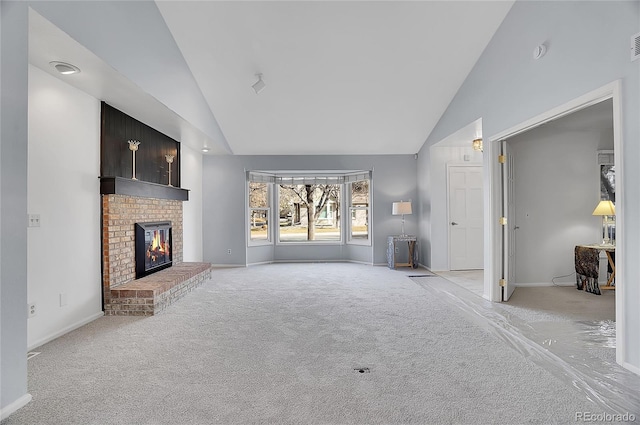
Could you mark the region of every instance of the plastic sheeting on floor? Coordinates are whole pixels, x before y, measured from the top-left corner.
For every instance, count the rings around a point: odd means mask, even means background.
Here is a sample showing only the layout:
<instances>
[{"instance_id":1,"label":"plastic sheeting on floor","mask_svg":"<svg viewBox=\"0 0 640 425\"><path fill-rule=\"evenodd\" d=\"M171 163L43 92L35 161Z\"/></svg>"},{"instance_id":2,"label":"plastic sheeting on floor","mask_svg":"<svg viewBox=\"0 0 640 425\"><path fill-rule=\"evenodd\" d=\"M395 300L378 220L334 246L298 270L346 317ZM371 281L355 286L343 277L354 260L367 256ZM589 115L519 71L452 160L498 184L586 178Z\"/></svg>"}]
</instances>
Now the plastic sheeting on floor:
<instances>
[{"instance_id":1,"label":"plastic sheeting on floor","mask_svg":"<svg viewBox=\"0 0 640 425\"><path fill-rule=\"evenodd\" d=\"M607 411L617 415L631 414L636 421L640 421L640 377L609 360L611 351L615 349L615 321L572 321L568 320L548 322L525 321L510 312L500 303L492 303L461 287L438 276L432 277L416 277L410 278L426 290L438 293L448 302L461 310L469 320L487 331L559 378L584 392L586 396ZM598 351L608 351L608 355L598 356Z\"/></svg>"}]
</instances>

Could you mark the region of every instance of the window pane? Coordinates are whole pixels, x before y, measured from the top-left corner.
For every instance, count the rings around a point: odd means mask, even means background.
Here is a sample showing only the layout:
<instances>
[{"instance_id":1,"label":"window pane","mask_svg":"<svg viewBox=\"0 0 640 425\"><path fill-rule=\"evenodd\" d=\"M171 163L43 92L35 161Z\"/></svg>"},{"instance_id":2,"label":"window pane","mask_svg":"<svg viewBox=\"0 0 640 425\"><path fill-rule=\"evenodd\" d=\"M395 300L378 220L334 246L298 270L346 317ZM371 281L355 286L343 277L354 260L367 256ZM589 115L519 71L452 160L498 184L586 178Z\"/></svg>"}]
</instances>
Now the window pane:
<instances>
[{"instance_id":1,"label":"window pane","mask_svg":"<svg viewBox=\"0 0 640 425\"><path fill-rule=\"evenodd\" d=\"M255 241L269 241L268 225L269 209L252 209L250 216L250 240Z\"/></svg>"},{"instance_id":2,"label":"window pane","mask_svg":"<svg viewBox=\"0 0 640 425\"><path fill-rule=\"evenodd\" d=\"M353 182L351 185L351 206L355 207L360 206L369 206L369 180L363 180L361 181Z\"/></svg>"},{"instance_id":3,"label":"window pane","mask_svg":"<svg viewBox=\"0 0 640 425\"><path fill-rule=\"evenodd\" d=\"M279 192L279 241L284 242L317 241L341 241L340 220L340 185L307 184L309 185L279 185Z\"/></svg>"},{"instance_id":4,"label":"window pane","mask_svg":"<svg viewBox=\"0 0 640 425\"><path fill-rule=\"evenodd\" d=\"M368 209L351 209L351 239L368 239L368 229L369 225L368 214Z\"/></svg>"},{"instance_id":5,"label":"window pane","mask_svg":"<svg viewBox=\"0 0 640 425\"><path fill-rule=\"evenodd\" d=\"M367 240L369 237L369 212L370 184L369 180L363 180L351 183L350 187L351 195L350 203L351 221L350 235L351 239Z\"/></svg>"},{"instance_id":6,"label":"window pane","mask_svg":"<svg viewBox=\"0 0 640 425\"><path fill-rule=\"evenodd\" d=\"M263 183L249 182L249 204L250 208L269 207L268 198L268 187L267 183Z\"/></svg>"}]
</instances>

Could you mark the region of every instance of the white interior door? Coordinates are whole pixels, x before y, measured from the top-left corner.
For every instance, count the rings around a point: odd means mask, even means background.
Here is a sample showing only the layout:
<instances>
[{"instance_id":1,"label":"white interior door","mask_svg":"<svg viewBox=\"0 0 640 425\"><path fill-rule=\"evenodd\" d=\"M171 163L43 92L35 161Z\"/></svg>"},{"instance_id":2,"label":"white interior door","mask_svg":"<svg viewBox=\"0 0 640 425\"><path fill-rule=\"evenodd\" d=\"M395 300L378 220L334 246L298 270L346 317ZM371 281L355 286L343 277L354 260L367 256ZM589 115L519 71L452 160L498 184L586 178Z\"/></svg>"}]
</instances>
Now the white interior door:
<instances>
[{"instance_id":1,"label":"white interior door","mask_svg":"<svg viewBox=\"0 0 640 425\"><path fill-rule=\"evenodd\" d=\"M502 157L505 159L501 162L502 170L502 216L507 220L502 224L503 240L503 271L502 278L504 283L502 287L502 301L508 301L510 297L515 289L515 253L516 245L515 240L517 227L515 221L515 171L513 155L508 149L508 145L506 141L502 141L501 144Z\"/></svg>"},{"instance_id":2,"label":"white interior door","mask_svg":"<svg viewBox=\"0 0 640 425\"><path fill-rule=\"evenodd\" d=\"M448 170L448 197L449 229L449 256L450 270L483 269L483 178L481 166L475 166L449 165Z\"/></svg>"}]
</instances>

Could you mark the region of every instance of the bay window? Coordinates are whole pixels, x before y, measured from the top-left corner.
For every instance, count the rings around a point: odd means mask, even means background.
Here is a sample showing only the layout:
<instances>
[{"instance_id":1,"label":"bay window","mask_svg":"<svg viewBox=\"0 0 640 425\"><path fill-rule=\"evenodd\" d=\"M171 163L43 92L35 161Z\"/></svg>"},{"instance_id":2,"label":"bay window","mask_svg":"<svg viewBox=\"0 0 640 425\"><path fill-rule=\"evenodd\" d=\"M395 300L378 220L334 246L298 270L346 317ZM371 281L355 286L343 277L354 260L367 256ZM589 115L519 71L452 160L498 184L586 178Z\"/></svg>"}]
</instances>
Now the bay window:
<instances>
[{"instance_id":1,"label":"bay window","mask_svg":"<svg viewBox=\"0 0 640 425\"><path fill-rule=\"evenodd\" d=\"M248 246L270 244L275 240L279 244L337 244L347 243L370 245L371 203L371 171L345 172L289 172L247 171L249 233Z\"/></svg>"}]
</instances>

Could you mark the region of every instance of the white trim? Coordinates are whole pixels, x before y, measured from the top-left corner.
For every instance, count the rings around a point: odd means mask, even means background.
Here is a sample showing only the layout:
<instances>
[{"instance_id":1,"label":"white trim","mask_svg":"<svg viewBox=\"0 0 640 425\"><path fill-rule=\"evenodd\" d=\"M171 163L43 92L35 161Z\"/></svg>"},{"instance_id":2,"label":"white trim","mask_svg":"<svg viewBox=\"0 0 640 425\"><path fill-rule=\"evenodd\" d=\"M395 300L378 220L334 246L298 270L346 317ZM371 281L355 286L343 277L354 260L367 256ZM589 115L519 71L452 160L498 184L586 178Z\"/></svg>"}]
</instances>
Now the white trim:
<instances>
[{"instance_id":1,"label":"white trim","mask_svg":"<svg viewBox=\"0 0 640 425\"><path fill-rule=\"evenodd\" d=\"M547 123L578 111L608 99L613 98L615 93L619 91L620 81L618 80L579 97L566 103L549 110L490 137L488 142L493 143L503 139L510 138L527 131L538 127Z\"/></svg>"},{"instance_id":2,"label":"white trim","mask_svg":"<svg viewBox=\"0 0 640 425\"><path fill-rule=\"evenodd\" d=\"M544 124L608 99L612 99L613 107L613 120L614 148L616 175L616 237L617 241L616 262L616 362L621 365L626 365L625 352L626 343L625 338L626 320L624 300L625 286L625 277L624 270L626 261L624 225L625 198L623 185L625 180L624 175L622 156L623 151L621 81L617 80L612 82L523 122L488 138L488 142L485 146L487 153L485 160L488 164L488 173L485 173L485 188L490 189L485 191L485 202L490 208L485 221L486 228L490 229L489 240L489 256L485 255L485 290L489 288L490 299L497 302L500 289L496 273L499 269L500 247L500 240L497 236L497 225L500 212L496 191L502 183L497 176L498 164L496 153L492 153L494 145L503 140L520 134Z\"/></svg>"},{"instance_id":3,"label":"white trim","mask_svg":"<svg viewBox=\"0 0 640 425\"><path fill-rule=\"evenodd\" d=\"M11 403L2 409L0 409L0 421L5 419L30 402L32 398L31 394L27 393L15 401Z\"/></svg>"},{"instance_id":4,"label":"white trim","mask_svg":"<svg viewBox=\"0 0 640 425\"><path fill-rule=\"evenodd\" d=\"M307 263L311 264L326 263L348 263L352 262L351 260L337 259L315 260L306 259L296 260L291 260L288 259L284 260L274 260L273 263Z\"/></svg>"},{"instance_id":5,"label":"white trim","mask_svg":"<svg viewBox=\"0 0 640 425\"><path fill-rule=\"evenodd\" d=\"M340 259L338 260L278 260L268 261L253 263L248 264L247 266L252 266L272 264L298 263L315 263L313 264L322 263L349 263L360 264L370 266L379 265L373 263L355 260L344 260ZM378 264L386 266L386 263L382 264Z\"/></svg>"},{"instance_id":6,"label":"white trim","mask_svg":"<svg viewBox=\"0 0 640 425\"><path fill-rule=\"evenodd\" d=\"M347 262L357 264L372 266L375 265L371 262L362 261L356 260L347 260Z\"/></svg>"},{"instance_id":7,"label":"white trim","mask_svg":"<svg viewBox=\"0 0 640 425\"><path fill-rule=\"evenodd\" d=\"M247 263L247 267L262 265L271 264L275 262L272 260L268 260L270 261L266 261L251 263Z\"/></svg>"},{"instance_id":8,"label":"white trim","mask_svg":"<svg viewBox=\"0 0 640 425\"><path fill-rule=\"evenodd\" d=\"M75 323L64 328L46 337L40 339L28 347L26 351L30 351L64 335L89 323L99 318L104 316L104 312L101 311L92 315Z\"/></svg>"},{"instance_id":9,"label":"white trim","mask_svg":"<svg viewBox=\"0 0 640 425\"><path fill-rule=\"evenodd\" d=\"M246 265L240 264L232 264L219 263L215 264L212 264L213 269L218 268L242 268L246 267ZM213 270L214 272L216 271L214 270Z\"/></svg>"},{"instance_id":10,"label":"white trim","mask_svg":"<svg viewBox=\"0 0 640 425\"><path fill-rule=\"evenodd\" d=\"M626 369L638 375L640 375L640 368L627 362L622 362L621 365Z\"/></svg>"},{"instance_id":11,"label":"white trim","mask_svg":"<svg viewBox=\"0 0 640 425\"><path fill-rule=\"evenodd\" d=\"M555 283L555 284L551 282L534 282L532 283L519 283L515 284L515 287L551 287L555 286L564 287L572 287L576 286L576 284L571 282L565 282Z\"/></svg>"},{"instance_id":12,"label":"white trim","mask_svg":"<svg viewBox=\"0 0 640 425\"><path fill-rule=\"evenodd\" d=\"M624 336L626 332L625 289L626 285L624 269L626 268L626 252L625 245L626 235L624 234L625 210L625 203L626 203L624 186L625 178L622 156L623 150L623 137L622 132L623 124L621 95L622 91L620 79L612 84L611 93L613 108L614 162L616 176L616 243L618 246L616 252L616 362L620 364L627 364L625 356L626 340ZM640 370L635 372L640 374Z\"/></svg>"}]
</instances>

